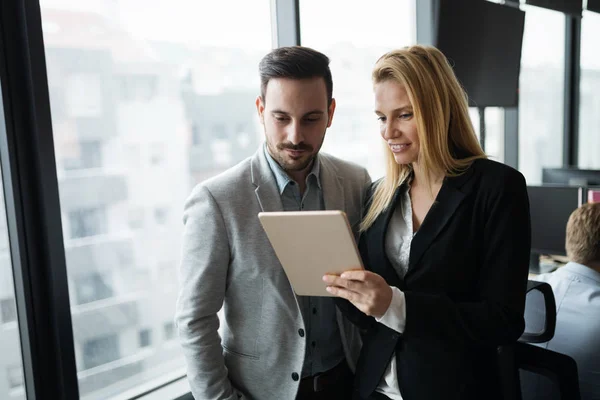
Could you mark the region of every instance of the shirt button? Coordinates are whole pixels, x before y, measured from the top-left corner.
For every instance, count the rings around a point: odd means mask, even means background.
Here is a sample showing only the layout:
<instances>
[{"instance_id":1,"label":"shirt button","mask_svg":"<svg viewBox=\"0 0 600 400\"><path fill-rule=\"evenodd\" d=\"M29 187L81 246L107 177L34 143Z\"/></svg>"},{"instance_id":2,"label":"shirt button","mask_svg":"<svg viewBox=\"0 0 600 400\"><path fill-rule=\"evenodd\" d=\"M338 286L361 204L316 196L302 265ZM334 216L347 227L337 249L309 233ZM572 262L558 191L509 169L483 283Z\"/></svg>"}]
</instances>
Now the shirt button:
<instances>
[{"instance_id":1,"label":"shirt button","mask_svg":"<svg viewBox=\"0 0 600 400\"><path fill-rule=\"evenodd\" d=\"M316 346L316 342L314 341L311 343L312 347L315 347Z\"/></svg>"},{"instance_id":2,"label":"shirt button","mask_svg":"<svg viewBox=\"0 0 600 400\"><path fill-rule=\"evenodd\" d=\"M300 337L304 337L305 335L305 333L303 329L299 329L298 332Z\"/></svg>"},{"instance_id":3,"label":"shirt button","mask_svg":"<svg viewBox=\"0 0 600 400\"><path fill-rule=\"evenodd\" d=\"M313 308L313 314L317 314L317 308Z\"/></svg>"},{"instance_id":4,"label":"shirt button","mask_svg":"<svg viewBox=\"0 0 600 400\"><path fill-rule=\"evenodd\" d=\"M298 381L299 379L299 375L295 372L293 373L292 374L292 378L294 381Z\"/></svg>"}]
</instances>

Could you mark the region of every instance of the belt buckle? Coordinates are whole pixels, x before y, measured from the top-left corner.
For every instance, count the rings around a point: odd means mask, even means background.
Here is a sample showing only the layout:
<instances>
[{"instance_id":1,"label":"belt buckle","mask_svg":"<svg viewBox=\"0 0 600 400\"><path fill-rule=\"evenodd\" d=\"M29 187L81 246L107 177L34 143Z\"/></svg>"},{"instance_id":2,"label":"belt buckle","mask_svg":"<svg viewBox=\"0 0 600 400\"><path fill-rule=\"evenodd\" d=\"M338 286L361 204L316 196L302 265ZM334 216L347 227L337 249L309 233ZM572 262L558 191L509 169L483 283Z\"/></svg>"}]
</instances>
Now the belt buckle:
<instances>
[{"instance_id":1,"label":"belt buckle","mask_svg":"<svg viewBox=\"0 0 600 400\"><path fill-rule=\"evenodd\" d=\"M320 379L323 375L321 372L313 377L313 390L315 393L318 392L322 391L324 389L322 385L321 384L321 379Z\"/></svg>"}]
</instances>

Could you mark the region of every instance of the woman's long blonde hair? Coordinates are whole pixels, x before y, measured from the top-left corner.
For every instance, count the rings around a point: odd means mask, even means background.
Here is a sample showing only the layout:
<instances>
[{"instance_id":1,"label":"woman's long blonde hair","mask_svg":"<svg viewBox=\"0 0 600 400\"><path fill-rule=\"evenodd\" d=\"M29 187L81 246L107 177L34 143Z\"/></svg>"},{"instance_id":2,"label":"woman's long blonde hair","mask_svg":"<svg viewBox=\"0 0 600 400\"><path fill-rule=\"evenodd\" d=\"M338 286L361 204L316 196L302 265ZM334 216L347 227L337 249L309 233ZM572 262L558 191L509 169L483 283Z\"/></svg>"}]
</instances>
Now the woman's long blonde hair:
<instances>
[{"instance_id":1,"label":"woman's long blonde hair","mask_svg":"<svg viewBox=\"0 0 600 400\"><path fill-rule=\"evenodd\" d=\"M467 96L444 55L435 47L415 45L386 53L376 62L372 75L373 83L377 84L386 81L393 81L402 85L406 91L412 106L420 143L418 160L420 168L426 171L425 179L436 175L455 176L465 171L474 160L486 157L475 134L468 112ZM369 208L360 226L361 231L367 230L377 218L390 204L396 189L410 177L412 172L412 165L397 165L390 147L386 145L386 175L375 188Z\"/></svg>"}]
</instances>

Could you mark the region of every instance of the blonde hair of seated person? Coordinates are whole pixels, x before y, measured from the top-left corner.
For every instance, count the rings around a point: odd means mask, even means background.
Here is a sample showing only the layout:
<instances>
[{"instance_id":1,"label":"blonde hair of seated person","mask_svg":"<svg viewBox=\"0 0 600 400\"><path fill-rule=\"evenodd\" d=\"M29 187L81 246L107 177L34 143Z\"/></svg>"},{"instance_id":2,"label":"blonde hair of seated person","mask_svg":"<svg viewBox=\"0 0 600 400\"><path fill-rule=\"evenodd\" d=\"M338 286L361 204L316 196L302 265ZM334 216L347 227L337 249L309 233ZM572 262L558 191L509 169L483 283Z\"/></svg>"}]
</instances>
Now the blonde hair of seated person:
<instances>
[{"instance_id":1,"label":"blonde hair of seated person","mask_svg":"<svg viewBox=\"0 0 600 400\"><path fill-rule=\"evenodd\" d=\"M572 261L589 267L593 267L600 270L600 203L585 204L573 211L568 220L566 231L566 249L568 258Z\"/></svg>"},{"instance_id":2,"label":"blonde hair of seated person","mask_svg":"<svg viewBox=\"0 0 600 400\"><path fill-rule=\"evenodd\" d=\"M465 171L474 160L486 157L475 134L469 115L467 96L444 55L435 47L415 45L386 53L376 62L372 74L373 85L391 80L404 86L413 109L420 145L418 160L420 167L429 172L426 176L456 176ZM370 206L360 226L361 231L367 230L390 203L397 187L408 179L412 171L412 164L401 165L396 162L390 148L386 145L385 155L386 171L385 176L375 188Z\"/></svg>"}]
</instances>

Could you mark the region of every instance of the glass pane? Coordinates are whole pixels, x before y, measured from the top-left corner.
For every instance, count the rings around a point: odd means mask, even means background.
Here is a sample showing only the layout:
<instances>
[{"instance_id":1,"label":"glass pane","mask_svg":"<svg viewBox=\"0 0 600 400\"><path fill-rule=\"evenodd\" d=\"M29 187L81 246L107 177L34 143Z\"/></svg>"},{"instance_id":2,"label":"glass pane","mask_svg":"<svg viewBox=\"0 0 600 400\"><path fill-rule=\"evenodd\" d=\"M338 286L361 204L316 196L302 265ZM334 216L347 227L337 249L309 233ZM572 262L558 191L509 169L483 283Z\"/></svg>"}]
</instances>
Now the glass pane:
<instances>
[{"instance_id":1,"label":"glass pane","mask_svg":"<svg viewBox=\"0 0 600 400\"><path fill-rule=\"evenodd\" d=\"M485 125L486 129L485 148L486 154L495 161L504 162L504 109L497 107L487 107L485 110Z\"/></svg>"},{"instance_id":2,"label":"glass pane","mask_svg":"<svg viewBox=\"0 0 600 400\"><path fill-rule=\"evenodd\" d=\"M583 168L600 169L600 114L597 110L600 110L600 71L600 52L598 52L598 38L600 38L600 14L589 12L584 12L582 22L581 45L580 106L579 145L579 166Z\"/></svg>"},{"instance_id":3,"label":"glass pane","mask_svg":"<svg viewBox=\"0 0 600 400\"><path fill-rule=\"evenodd\" d=\"M254 104L259 91L258 62L271 48L269 0L249 2L245 0L176 0L157 2L138 0L41 0L54 137L80 394L83 399L110 399L119 393L122 397L174 375L186 372L174 324L183 204L195 184L231 166L254 153L263 139Z\"/></svg>"},{"instance_id":4,"label":"glass pane","mask_svg":"<svg viewBox=\"0 0 600 400\"><path fill-rule=\"evenodd\" d=\"M0 176L0 399L13 400L24 400L26 397L25 393L19 330L15 297L12 264L5 208L3 182ZM0 134L4 134L5 119L2 104L0 104Z\"/></svg>"},{"instance_id":5,"label":"glass pane","mask_svg":"<svg viewBox=\"0 0 600 400\"><path fill-rule=\"evenodd\" d=\"M519 169L526 177L528 184L541 183L542 167L560 167L562 163L564 111L564 80L565 16L561 13L531 6L523 7L526 11L519 88L520 93L519 114Z\"/></svg>"},{"instance_id":6,"label":"glass pane","mask_svg":"<svg viewBox=\"0 0 600 400\"><path fill-rule=\"evenodd\" d=\"M497 107L486 107L484 111L486 137L485 138L485 151L489 158L500 162L504 162L504 109ZM480 129L479 109L470 106L469 113L476 135L481 142Z\"/></svg>"},{"instance_id":7,"label":"glass pane","mask_svg":"<svg viewBox=\"0 0 600 400\"><path fill-rule=\"evenodd\" d=\"M412 44L415 40L415 0L380 0L376 5L368 2L357 2L349 6L347 1L341 0L320 1L316 0L300 0L301 40L302 44L323 52L330 58L333 81L333 94L336 100L336 108L334 120L322 147L324 151L367 167L373 180L382 176L384 172L383 144L379 132L378 121L374 113L371 74L372 68L379 57L390 50Z\"/></svg>"}]
</instances>

